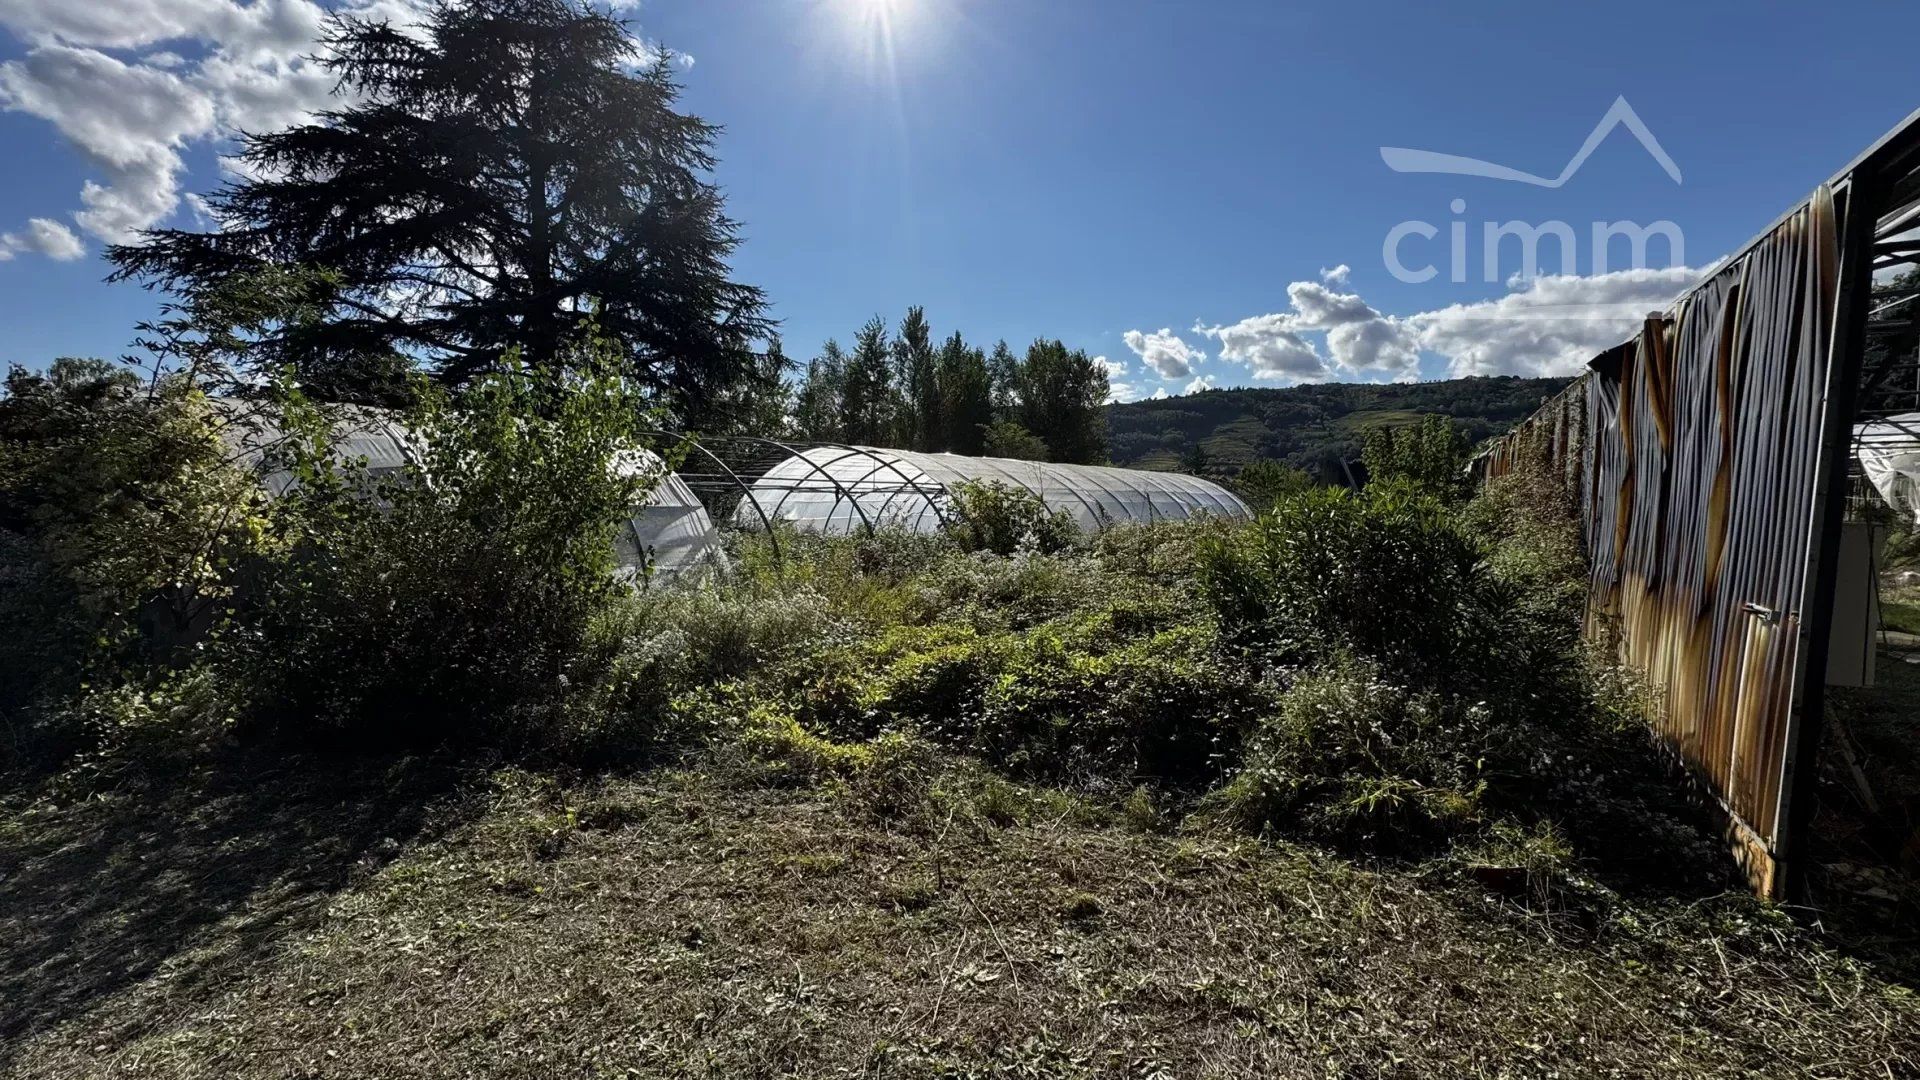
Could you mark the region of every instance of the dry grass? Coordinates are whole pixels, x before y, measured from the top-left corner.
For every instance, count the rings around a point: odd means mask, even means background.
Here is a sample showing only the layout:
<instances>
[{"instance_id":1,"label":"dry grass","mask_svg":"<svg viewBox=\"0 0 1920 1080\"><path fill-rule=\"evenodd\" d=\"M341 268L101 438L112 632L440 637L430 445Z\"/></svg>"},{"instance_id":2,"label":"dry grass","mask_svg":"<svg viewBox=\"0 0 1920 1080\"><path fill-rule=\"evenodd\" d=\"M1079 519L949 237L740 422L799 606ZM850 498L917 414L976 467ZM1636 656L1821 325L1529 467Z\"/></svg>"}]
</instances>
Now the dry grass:
<instances>
[{"instance_id":1,"label":"dry grass","mask_svg":"<svg viewBox=\"0 0 1920 1080\"><path fill-rule=\"evenodd\" d=\"M1920 1067L1920 1004L1910 990L1809 941L1782 918L1737 898L1613 909L1584 923L1532 913L1433 871L1370 870L1315 853L1203 833L1142 831L1156 816L1125 809L1099 814L1062 797L994 786L936 800L906 823L885 824L844 794L753 787L734 774L667 773L571 786L521 771L469 778L456 789L430 771L258 762L11 817L0 828L1 1071L20 1076L314 1077L1321 1076L1903 1076Z\"/></svg>"}]
</instances>

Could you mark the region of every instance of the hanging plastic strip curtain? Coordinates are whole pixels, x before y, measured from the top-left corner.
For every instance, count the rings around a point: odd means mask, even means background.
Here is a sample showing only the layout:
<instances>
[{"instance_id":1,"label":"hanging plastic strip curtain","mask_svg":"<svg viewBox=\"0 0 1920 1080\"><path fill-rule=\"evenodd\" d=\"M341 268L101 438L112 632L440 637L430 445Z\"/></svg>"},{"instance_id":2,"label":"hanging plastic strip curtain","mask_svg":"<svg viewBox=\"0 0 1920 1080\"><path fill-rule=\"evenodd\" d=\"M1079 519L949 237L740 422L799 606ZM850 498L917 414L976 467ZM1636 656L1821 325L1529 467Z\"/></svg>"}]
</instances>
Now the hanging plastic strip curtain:
<instances>
[{"instance_id":1,"label":"hanging plastic strip curtain","mask_svg":"<svg viewBox=\"0 0 1920 1080\"><path fill-rule=\"evenodd\" d=\"M1920 523L1920 411L1895 415L1879 421L1856 425L1854 441L1855 453L1865 477L1889 507L1905 518Z\"/></svg>"}]
</instances>

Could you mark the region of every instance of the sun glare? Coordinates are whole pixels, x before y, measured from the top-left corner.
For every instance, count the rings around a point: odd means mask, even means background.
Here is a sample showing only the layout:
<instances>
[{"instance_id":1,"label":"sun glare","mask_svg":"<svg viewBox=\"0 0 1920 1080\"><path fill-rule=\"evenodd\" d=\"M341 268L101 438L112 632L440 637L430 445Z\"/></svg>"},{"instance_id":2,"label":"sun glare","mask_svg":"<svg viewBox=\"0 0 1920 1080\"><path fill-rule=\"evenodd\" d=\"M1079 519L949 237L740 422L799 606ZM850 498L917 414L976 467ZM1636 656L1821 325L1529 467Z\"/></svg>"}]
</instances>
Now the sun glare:
<instances>
[{"instance_id":1,"label":"sun glare","mask_svg":"<svg viewBox=\"0 0 1920 1080\"><path fill-rule=\"evenodd\" d=\"M865 21L889 21L903 9L910 6L912 0L834 0L850 17Z\"/></svg>"},{"instance_id":2,"label":"sun glare","mask_svg":"<svg viewBox=\"0 0 1920 1080\"><path fill-rule=\"evenodd\" d=\"M834 21L839 24L840 33L869 58L884 60L889 64L902 45L903 39L914 31L913 24L930 0L823 0Z\"/></svg>"}]
</instances>

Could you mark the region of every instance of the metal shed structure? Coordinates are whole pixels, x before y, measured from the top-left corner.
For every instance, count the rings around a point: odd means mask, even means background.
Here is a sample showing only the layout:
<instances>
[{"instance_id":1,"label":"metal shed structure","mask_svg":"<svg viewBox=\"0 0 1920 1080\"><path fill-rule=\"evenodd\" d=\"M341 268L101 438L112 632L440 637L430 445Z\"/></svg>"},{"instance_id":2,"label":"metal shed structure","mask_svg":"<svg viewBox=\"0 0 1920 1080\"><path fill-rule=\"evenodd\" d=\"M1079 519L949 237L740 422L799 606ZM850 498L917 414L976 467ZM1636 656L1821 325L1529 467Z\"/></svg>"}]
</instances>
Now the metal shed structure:
<instances>
[{"instance_id":1,"label":"metal shed structure","mask_svg":"<svg viewBox=\"0 0 1920 1080\"><path fill-rule=\"evenodd\" d=\"M1660 734L1711 788L1726 811L1730 844L1756 891L1773 897L1799 891L1823 714L1854 434L1861 424L1914 409L1920 397L1920 285L1898 288L1889 280L1897 268L1920 263L1920 114L1916 112L1661 313L1650 314L1637 336L1593 359L1588 374L1480 457L1476 469L1491 478L1527 461L1553 468L1582 507L1592 571L1586 629L1646 678L1661 700Z\"/></svg>"}]
</instances>

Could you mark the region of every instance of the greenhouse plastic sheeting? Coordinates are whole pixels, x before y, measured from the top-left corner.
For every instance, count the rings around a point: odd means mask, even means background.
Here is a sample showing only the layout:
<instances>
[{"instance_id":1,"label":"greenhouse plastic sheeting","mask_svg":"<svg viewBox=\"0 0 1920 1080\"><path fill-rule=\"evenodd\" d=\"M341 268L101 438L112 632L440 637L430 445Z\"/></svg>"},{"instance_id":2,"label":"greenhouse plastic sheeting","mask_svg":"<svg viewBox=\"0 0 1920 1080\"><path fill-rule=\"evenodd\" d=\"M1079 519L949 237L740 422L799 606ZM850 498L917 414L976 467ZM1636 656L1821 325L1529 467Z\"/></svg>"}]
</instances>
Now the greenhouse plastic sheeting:
<instances>
[{"instance_id":1,"label":"greenhouse plastic sheeting","mask_svg":"<svg viewBox=\"0 0 1920 1080\"><path fill-rule=\"evenodd\" d=\"M861 447L820 447L808 449L781 462L757 479L735 512L736 525L758 528L764 519L787 522L803 530L842 535L867 528L896 527L919 533L934 533L951 521L951 489L958 484L996 482L1037 495L1051 511L1068 513L1082 530L1093 531L1124 522L1179 521L1202 515L1243 521L1253 515L1237 496L1210 481L1182 474Z\"/></svg>"},{"instance_id":2,"label":"greenhouse plastic sheeting","mask_svg":"<svg viewBox=\"0 0 1920 1080\"><path fill-rule=\"evenodd\" d=\"M637 579L646 563L644 554L650 552L655 575L672 576L710 565L724 565L725 558L717 531L702 504L680 476L665 471L663 459L650 451L638 450L621 455L615 466L630 475L664 473L616 539L615 551L622 579ZM376 479L397 473L419 458L417 447L406 429L384 410L355 406L332 406L337 415L335 457L338 462L364 461L369 476ZM223 401L216 405L228 420L223 435L238 461L260 471L262 487L273 497L283 496L298 481L270 457L285 438L260 411L243 402Z\"/></svg>"},{"instance_id":3,"label":"greenhouse plastic sheeting","mask_svg":"<svg viewBox=\"0 0 1920 1080\"><path fill-rule=\"evenodd\" d=\"M1855 452L1866 477L1891 507L1908 518L1920 522L1920 412L1893 416L1881 421L1857 425L1854 436Z\"/></svg>"}]
</instances>

